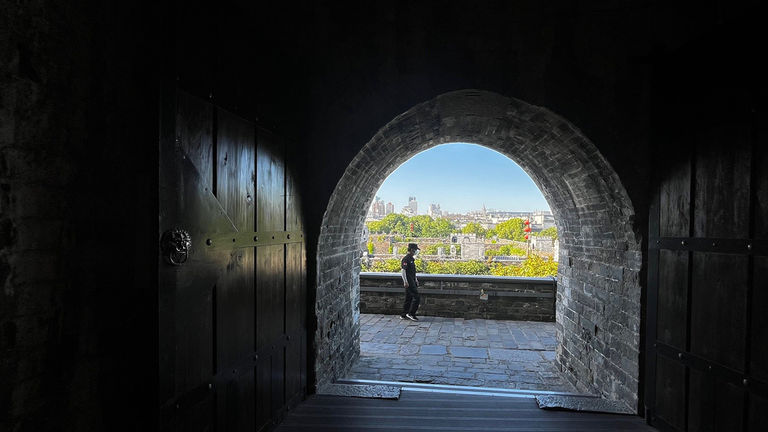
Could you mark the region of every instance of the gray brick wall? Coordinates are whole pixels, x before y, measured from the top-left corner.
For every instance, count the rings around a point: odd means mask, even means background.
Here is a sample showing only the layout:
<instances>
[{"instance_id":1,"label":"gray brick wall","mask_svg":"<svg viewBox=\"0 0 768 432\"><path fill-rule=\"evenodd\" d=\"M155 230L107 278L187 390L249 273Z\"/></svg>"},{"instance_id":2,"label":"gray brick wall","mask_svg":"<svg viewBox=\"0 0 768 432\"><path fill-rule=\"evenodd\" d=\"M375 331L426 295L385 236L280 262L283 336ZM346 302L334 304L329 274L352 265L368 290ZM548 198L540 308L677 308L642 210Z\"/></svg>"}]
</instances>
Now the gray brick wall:
<instances>
[{"instance_id":1,"label":"gray brick wall","mask_svg":"<svg viewBox=\"0 0 768 432\"><path fill-rule=\"evenodd\" d=\"M378 187L393 170L419 152L443 143L468 142L486 146L510 157L528 173L547 199L557 220L561 243L557 301L558 363L570 381L579 388L637 407L638 380L640 295L638 276L642 263L640 235L633 231L634 208L615 172L593 144L574 126L549 110L486 91L464 90L445 94L416 106L397 117L377 132L348 166L329 202L322 225L317 255L318 269L316 314L318 318L316 371L319 383L336 379L347 370L358 355L359 323L359 246L365 214Z\"/></svg>"}]
</instances>

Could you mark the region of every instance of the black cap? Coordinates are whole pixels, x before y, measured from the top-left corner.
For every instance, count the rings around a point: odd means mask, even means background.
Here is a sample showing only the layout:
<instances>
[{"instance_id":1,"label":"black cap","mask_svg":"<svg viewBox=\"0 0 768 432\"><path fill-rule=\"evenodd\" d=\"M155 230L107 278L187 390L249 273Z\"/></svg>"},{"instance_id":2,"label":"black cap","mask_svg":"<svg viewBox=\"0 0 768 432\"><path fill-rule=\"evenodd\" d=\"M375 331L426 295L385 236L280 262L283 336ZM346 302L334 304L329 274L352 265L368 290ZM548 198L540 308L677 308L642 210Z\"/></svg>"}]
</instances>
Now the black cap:
<instances>
[{"instance_id":1,"label":"black cap","mask_svg":"<svg viewBox=\"0 0 768 432\"><path fill-rule=\"evenodd\" d=\"M408 245L408 249L411 250L420 250L420 249L416 243L409 243Z\"/></svg>"}]
</instances>

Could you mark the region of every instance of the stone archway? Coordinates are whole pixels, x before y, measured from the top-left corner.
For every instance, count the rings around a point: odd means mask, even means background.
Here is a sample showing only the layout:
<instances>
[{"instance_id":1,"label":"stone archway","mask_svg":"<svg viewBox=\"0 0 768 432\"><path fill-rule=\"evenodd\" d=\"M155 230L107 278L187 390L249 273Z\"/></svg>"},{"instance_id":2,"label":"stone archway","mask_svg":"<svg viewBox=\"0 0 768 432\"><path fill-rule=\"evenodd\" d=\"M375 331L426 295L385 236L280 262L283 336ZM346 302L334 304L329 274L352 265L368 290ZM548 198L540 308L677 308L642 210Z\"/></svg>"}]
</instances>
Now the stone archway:
<instances>
[{"instance_id":1,"label":"stone archway","mask_svg":"<svg viewBox=\"0 0 768 432\"><path fill-rule=\"evenodd\" d=\"M634 212L631 202L617 175L595 146L574 126L549 110L486 91L462 90L444 94L416 106L397 117L377 132L351 162L333 193L324 216L318 247L317 314L318 328L315 338L318 385L337 379L347 371L359 354L359 244L366 212L377 189L391 172L417 153L440 144L455 142L466 142L486 146L511 158L527 172L545 196L556 218L561 241L556 314L558 344L556 361L566 376L579 390L596 393L606 398L623 402L637 410L639 361L641 239L633 228Z\"/></svg>"}]
</instances>

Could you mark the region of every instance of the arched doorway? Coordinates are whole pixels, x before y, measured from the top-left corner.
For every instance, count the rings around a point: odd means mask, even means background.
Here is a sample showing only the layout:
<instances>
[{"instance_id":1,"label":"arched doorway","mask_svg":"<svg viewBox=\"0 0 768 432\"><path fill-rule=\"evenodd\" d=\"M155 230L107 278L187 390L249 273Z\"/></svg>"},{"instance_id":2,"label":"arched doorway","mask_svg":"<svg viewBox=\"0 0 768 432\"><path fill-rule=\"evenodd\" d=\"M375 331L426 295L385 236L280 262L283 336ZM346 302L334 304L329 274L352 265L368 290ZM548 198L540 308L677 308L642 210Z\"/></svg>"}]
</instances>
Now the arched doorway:
<instances>
[{"instance_id":1,"label":"arched doorway","mask_svg":"<svg viewBox=\"0 0 768 432\"><path fill-rule=\"evenodd\" d=\"M375 191L392 171L417 153L437 145L452 142L470 142L488 147L510 157L529 174L549 202L556 219L561 243L557 301L557 363L566 376L579 390L593 392L610 399L622 401L633 409L637 408L639 360L640 300L639 274L642 263L640 235L634 229L634 208L617 175L597 149L575 126L548 110L490 92L475 90L462 90L444 94L416 106L397 117L377 132L351 162L332 195L323 220L318 249L316 360L315 368L319 386L342 376L355 360L359 350L359 241L363 231L365 215Z\"/></svg>"}]
</instances>

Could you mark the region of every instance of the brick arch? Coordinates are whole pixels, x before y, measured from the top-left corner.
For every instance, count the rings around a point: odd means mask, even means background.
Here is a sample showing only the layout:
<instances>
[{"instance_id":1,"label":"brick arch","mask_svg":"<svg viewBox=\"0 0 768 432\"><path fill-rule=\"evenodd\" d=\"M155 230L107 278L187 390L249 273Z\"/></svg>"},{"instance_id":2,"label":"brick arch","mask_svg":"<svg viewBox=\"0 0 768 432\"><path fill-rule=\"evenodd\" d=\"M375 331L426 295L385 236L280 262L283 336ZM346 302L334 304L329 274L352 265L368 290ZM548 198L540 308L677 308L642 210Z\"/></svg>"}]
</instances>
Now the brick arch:
<instances>
[{"instance_id":1,"label":"brick arch","mask_svg":"<svg viewBox=\"0 0 768 432\"><path fill-rule=\"evenodd\" d=\"M556 315L558 342L556 362L579 390L592 392L637 408L640 312L639 272L642 260L640 235L633 230L634 212L632 204L616 173L594 145L572 124L547 109L486 91L463 90L444 94L418 105L398 116L377 132L350 163L330 199L322 224L318 248L316 370L319 386L342 376L359 354L359 245L366 213L375 193L389 174L415 154L440 144L466 142L486 146L511 158L527 172L545 196L556 218L561 242Z\"/></svg>"}]
</instances>

